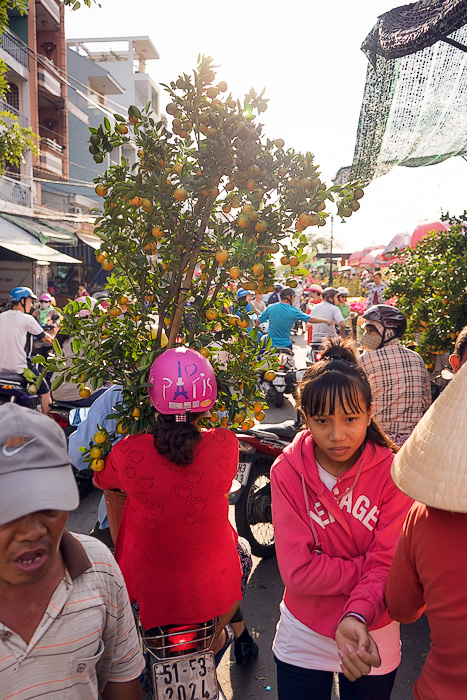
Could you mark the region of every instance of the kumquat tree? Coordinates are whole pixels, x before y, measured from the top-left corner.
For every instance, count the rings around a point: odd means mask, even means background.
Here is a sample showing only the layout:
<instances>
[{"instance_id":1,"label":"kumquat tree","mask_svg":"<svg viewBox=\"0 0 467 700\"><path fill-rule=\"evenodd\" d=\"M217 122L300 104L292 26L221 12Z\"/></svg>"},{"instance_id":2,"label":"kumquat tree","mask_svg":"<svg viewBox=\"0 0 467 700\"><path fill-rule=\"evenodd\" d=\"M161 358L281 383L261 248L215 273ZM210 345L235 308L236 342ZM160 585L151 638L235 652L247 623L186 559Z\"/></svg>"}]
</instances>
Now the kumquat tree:
<instances>
[{"instance_id":1,"label":"kumquat tree","mask_svg":"<svg viewBox=\"0 0 467 700\"><path fill-rule=\"evenodd\" d=\"M303 267L307 242L305 228L325 225L327 204L335 202L341 215L350 216L364 192L356 183L326 188L312 153L301 154L286 148L283 139L265 139L258 117L266 110L267 100L252 89L242 103L232 98L225 81L216 82L211 58L200 58L198 68L165 87L171 99L166 109L172 123L156 122L149 103L142 111L130 106L127 116L116 114L114 127L107 118L98 129L91 128L90 150L97 163L124 143L135 143L139 160L131 167L124 158L96 181L96 193L103 198L102 211L96 221L95 233L103 240L96 259L111 273L107 287L111 301L106 312L95 306L91 315L81 314L83 305L73 300L65 309L63 329L73 337L75 356L70 367L61 356L53 362L60 375L57 381L75 381L84 387L83 393L112 382L124 386L124 404L117 409L116 432L144 432L150 427L152 411L147 392L149 367L160 352L180 342L208 356L215 369L219 388L218 403L210 418L211 425L252 427L254 418L264 419L263 402L257 388L257 370L275 367L269 345L261 345L259 334L244 308L236 300L235 287L266 292L272 288L278 256L288 268L291 286L296 284L295 276L308 273Z\"/></svg>"},{"instance_id":2,"label":"kumquat tree","mask_svg":"<svg viewBox=\"0 0 467 700\"><path fill-rule=\"evenodd\" d=\"M397 306L407 315L408 321L407 333L404 337L413 343L429 367L434 365L435 355L452 351L455 340L461 329L465 326L467 318L467 211L458 217L447 215L441 218L450 226L449 231L432 233L424 238L413 248L403 252L404 262L394 266L388 289L388 294L397 296Z\"/></svg>"}]
</instances>

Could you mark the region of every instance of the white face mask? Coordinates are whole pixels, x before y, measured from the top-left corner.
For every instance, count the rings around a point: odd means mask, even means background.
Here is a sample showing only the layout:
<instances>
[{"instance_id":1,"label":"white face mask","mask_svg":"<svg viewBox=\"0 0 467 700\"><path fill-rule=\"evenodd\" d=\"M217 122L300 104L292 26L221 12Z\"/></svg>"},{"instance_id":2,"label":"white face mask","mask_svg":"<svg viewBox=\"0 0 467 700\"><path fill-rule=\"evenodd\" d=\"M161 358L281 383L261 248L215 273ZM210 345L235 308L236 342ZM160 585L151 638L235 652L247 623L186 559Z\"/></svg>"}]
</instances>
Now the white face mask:
<instances>
[{"instance_id":1,"label":"white face mask","mask_svg":"<svg viewBox=\"0 0 467 700\"><path fill-rule=\"evenodd\" d=\"M379 334L373 333L369 333L366 330L361 337L360 343L363 348L367 350L374 350L379 348L382 340L382 338Z\"/></svg>"}]
</instances>

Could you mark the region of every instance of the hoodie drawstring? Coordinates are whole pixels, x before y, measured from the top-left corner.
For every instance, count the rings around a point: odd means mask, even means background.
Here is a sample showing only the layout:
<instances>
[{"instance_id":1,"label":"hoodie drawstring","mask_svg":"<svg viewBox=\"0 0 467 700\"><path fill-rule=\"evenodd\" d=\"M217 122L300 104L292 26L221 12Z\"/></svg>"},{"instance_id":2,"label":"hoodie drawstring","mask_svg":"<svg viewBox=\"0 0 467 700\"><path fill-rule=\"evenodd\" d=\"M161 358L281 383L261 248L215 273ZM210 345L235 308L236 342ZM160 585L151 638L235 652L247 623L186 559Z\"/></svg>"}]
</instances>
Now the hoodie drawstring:
<instances>
[{"instance_id":1,"label":"hoodie drawstring","mask_svg":"<svg viewBox=\"0 0 467 700\"><path fill-rule=\"evenodd\" d=\"M317 529L311 516L311 512L304 475L302 471L301 475L302 485L306 508L309 517L311 528L315 542L315 546L314 549L321 551L321 544ZM357 483L361 473L363 464L363 456L360 460L355 477L351 485L341 494L336 499L337 503L338 503L353 490Z\"/></svg>"},{"instance_id":2,"label":"hoodie drawstring","mask_svg":"<svg viewBox=\"0 0 467 700\"><path fill-rule=\"evenodd\" d=\"M359 465L357 469L357 472L353 482L345 491L336 498L336 501L339 503L342 498L343 498L351 492L356 485L360 476L363 464L363 458L361 458Z\"/></svg>"},{"instance_id":3,"label":"hoodie drawstring","mask_svg":"<svg viewBox=\"0 0 467 700\"><path fill-rule=\"evenodd\" d=\"M314 549L321 550L321 545L317 529L315 525L311 516L309 501L303 471L301 474L302 484L305 502L306 507L310 522L311 528L315 542L315 546Z\"/></svg>"}]
</instances>

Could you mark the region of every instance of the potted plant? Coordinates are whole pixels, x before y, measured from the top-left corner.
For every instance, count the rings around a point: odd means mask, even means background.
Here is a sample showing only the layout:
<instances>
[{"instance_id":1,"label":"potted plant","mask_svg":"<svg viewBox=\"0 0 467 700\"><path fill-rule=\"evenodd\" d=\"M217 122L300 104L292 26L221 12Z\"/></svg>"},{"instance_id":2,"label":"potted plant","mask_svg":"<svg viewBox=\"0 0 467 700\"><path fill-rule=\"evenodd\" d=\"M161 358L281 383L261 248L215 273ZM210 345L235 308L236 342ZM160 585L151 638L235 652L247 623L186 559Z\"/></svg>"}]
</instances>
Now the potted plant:
<instances>
[{"instance_id":1,"label":"potted plant","mask_svg":"<svg viewBox=\"0 0 467 700\"><path fill-rule=\"evenodd\" d=\"M159 353L180 341L208 356L214 366L218 383L218 403L209 420L212 425L247 428L264 418L264 404L257 385L257 370L275 366L268 343L263 345L246 309L236 302L235 288L265 291L272 290L277 258L288 268L291 286L297 285L295 276L309 274L303 266L308 241L304 231L310 226L323 227L327 218L326 206L336 200L339 213L349 217L364 192L355 184L326 187L312 154L286 149L283 140L265 138L258 118L268 105L263 95L251 90L242 102L233 98L225 81L217 81L211 58L201 58L197 69L165 86L170 101L166 108L170 122L155 121L149 102L142 111L130 106L127 116L116 114L113 126L107 118L99 128L90 128L90 149L97 162L126 143L135 143L139 160L132 166L124 159L110 166L102 177L96 179L96 193L102 197L102 209L96 220L95 232L103 241L96 258L109 274L107 288L111 302L105 311L96 305L90 314L82 313L92 303L72 301L65 307L62 329L73 337L74 357L66 362L57 343L52 369L59 373L54 386L63 381L77 381L84 396L112 381L123 386L124 401L116 410L115 432L104 436L102 443L85 446L87 458L96 469L103 467L103 460L116 435L150 430L153 412L147 393L149 368Z\"/></svg>"}]
</instances>

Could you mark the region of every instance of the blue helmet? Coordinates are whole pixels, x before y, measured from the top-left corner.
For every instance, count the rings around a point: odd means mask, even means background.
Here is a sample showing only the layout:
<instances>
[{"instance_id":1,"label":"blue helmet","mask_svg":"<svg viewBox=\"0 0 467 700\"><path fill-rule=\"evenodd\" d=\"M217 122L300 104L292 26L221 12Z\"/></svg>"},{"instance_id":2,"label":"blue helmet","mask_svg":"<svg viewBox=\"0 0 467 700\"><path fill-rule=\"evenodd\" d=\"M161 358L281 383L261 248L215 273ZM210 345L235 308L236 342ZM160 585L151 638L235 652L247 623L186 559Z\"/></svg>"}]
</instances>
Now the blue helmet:
<instances>
[{"instance_id":1,"label":"blue helmet","mask_svg":"<svg viewBox=\"0 0 467 700\"><path fill-rule=\"evenodd\" d=\"M33 299L37 299L37 297L34 293L29 287L20 286L12 289L10 293L10 302L15 303L19 302L21 299L25 299L29 297Z\"/></svg>"},{"instance_id":2,"label":"blue helmet","mask_svg":"<svg viewBox=\"0 0 467 700\"><path fill-rule=\"evenodd\" d=\"M251 293L251 291L240 288L237 292L237 301L238 301L244 298L249 295L253 295Z\"/></svg>"}]
</instances>

